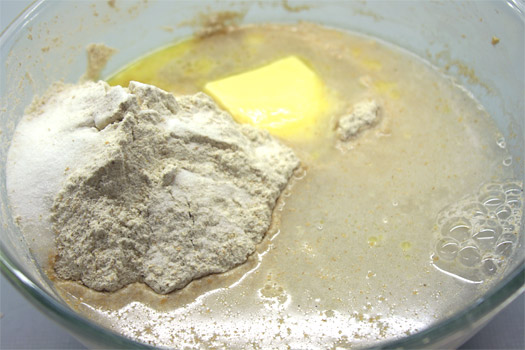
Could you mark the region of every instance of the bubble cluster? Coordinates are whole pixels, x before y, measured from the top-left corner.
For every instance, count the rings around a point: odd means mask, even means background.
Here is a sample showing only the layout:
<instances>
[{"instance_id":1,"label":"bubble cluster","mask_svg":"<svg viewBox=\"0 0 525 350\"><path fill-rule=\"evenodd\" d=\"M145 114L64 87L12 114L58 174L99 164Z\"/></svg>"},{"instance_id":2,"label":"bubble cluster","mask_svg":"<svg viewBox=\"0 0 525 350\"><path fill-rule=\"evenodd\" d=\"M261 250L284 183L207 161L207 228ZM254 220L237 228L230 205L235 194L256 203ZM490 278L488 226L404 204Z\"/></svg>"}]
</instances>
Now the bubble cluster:
<instances>
[{"instance_id":1,"label":"bubble cluster","mask_svg":"<svg viewBox=\"0 0 525 350\"><path fill-rule=\"evenodd\" d=\"M443 209L438 215L437 222L438 236L432 257L433 264L441 271L471 282L479 283L503 269L507 259L511 256L517 245L520 223L522 216L523 192L523 185L518 182L507 182L503 183L488 183L481 187L479 192Z\"/></svg>"}]
</instances>

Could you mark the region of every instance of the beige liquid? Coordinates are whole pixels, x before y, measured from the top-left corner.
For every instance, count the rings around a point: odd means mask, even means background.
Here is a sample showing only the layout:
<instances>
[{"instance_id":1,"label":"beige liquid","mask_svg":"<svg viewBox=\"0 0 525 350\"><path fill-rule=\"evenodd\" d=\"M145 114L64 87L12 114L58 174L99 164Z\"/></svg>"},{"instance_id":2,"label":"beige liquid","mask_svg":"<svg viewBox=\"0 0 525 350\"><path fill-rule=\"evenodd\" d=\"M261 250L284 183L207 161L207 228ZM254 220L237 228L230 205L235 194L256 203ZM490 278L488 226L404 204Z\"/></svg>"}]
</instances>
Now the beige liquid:
<instances>
[{"instance_id":1,"label":"beige liquid","mask_svg":"<svg viewBox=\"0 0 525 350\"><path fill-rule=\"evenodd\" d=\"M225 274L206 277L166 296L157 295L143 285L132 285L112 294L95 292L71 282L56 282L66 300L77 310L126 336L157 345L214 348L321 348L361 346L414 333L452 314L487 289L492 279L482 273L481 263L474 258L472 267L462 266L456 258L440 271L434 263L440 260L435 248L443 232L438 217L444 208L468 196L478 201L479 187L488 182L503 182L514 177L510 167L503 164L509 155L497 142L501 137L487 113L463 90L415 57L368 38L303 24L296 26L267 25L242 28L229 33L183 43L140 60L109 82L126 84L131 79L154 84L177 93L192 93L201 89L206 81L249 69L291 54L300 56L311 64L340 102L325 128L330 131L336 116L364 97L374 97L383 103L384 117L380 124L347 145L338 144L332 132L326 131L311 143L291 143L307 170L284 195L277 209L281 217L279 230L268 235L247 263ZM520 206L513 214L522 216ZM475 274L478 278L463 278Z\"/></svg>"}]
</instances>

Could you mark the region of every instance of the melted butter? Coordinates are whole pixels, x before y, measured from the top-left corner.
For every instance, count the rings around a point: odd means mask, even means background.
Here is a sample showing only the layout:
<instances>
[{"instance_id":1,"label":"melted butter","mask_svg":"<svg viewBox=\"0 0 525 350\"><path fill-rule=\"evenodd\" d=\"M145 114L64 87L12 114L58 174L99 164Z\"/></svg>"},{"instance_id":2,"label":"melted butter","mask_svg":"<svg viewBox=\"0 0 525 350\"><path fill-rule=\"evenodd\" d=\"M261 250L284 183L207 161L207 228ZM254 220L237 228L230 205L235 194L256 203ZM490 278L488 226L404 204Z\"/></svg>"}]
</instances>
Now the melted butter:
<instances>
[{"instance_id":1,"label":"melted butter","mask_svg":"<svg viewBox=\"0 0 525 350\"><path fill-rule=\"evenodd\" d=\"M126 69L116 74L108 80L108 84L115 85L128 86L130 81L133 80L151 84L167 91L178 91L180 86L170 79L166 79L165 75L161 74L161 71L168 68L172 62L182 60L189 55L196 45L198 41L195 39L189 39L172 46L162 49L155 54L131 63ZM185 64L178 67L179 74L191 79L194 75L201 76L207 74L212 70L213 62L212 57L202 56L185 63Z\"/></svg>"},{"instance_id":2,"label":"melted butter","mask_svg":"<svg viewBox=\"0 0 525 350\"><path fill-rule=\"evenodd\" d=\"M75 308L104 325L133 338L152 344L179 347L232 348L274 348L288 346L292 348L321 348L363 346L417 332L455 312L490 286L490 281L480 285L466 284L432 267L432 254L436 241L436 217L442 208L476 191L485 182L514 177L510 168L501 164L508 154L496 144L500 136L489 116L461 89L416 58L366 37L352 35L307 24L295 26L266 25L242 28L227 34L186 41L140 59L110 79L110 83L126 85L130 79L152 84L179 94L198 92L207 82L260 66L287 55L298 55L309 60L328 87L338 94L332 121L359 100L370 97L381 101L385 116L378 126L350 144L340 148L329 130L307 144L286 140L296 151L307 169L283 195L275 210L280 220L247 263L225 274L205 277L170 295L157 295L143 285L135 284L111 294L94 292L71 282L56 282L66 299Z\"/></svg>"}]
</instances>

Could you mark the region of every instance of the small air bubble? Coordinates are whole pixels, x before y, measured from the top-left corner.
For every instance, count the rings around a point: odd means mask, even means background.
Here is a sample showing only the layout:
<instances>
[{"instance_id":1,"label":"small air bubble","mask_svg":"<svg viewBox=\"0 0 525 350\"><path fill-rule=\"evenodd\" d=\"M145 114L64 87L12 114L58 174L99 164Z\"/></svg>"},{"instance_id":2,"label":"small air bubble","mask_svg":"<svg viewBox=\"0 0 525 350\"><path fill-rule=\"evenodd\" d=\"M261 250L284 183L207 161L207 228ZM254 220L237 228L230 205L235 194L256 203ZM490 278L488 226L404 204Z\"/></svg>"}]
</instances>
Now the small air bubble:
<instances>
[{"instance_id":1,"label":"small air bubble","mask_svg":"<svg viewBox=\"0 0 525 350\"><path fill-rule=\"evenodd\" d=\"M498 241L499 242L501 242L508 241L512 243L516 243L517 242L517 238L516 235L512 234L505 233L507 234L503 234Z\"/></svg>"},{"instance_id":2,"label":"small air bubble","mask_svg":"<svg viewBox=\"0 0 525 350\"><path fill-rule=\"evenodd\" d=\"M485 218L487 214L487 210L484 206L479 203L471 203L467 205L462 209L464 210L469 217L478 218L476 217Z\"/></svg>"},{"instance_id":3,"label":"small air bubble","mask_svg":"<svg viewBox=\"0 0 525 350\"><path fill-rule=\"evenodd\" d=\"M496 254L508 257L512 254L514 246L514 242L515 243L517 239L515 235L506 233L502 235L498 241L498 243L495 250Z\"/></svg>"},{"instance_id":4,"label":"small air bubble","mask_svg":"<svg viewBox=\"0 0 525 350\"><path fill-rule=\"evenodd\" d=\"M492 209L504 204L505 200L505 197L503 193L499 191L491 191L479 197L482 204L486 206L488 209Z\"/></svg>"},{"instance_id":5,"label":"small air bubble","mask_svg":"<svg viewBox=\"0 0 525 350\"><path fill-rule=\"evenodd\" d=\"M493 259L491 258L487 258L489 259L484 259L482 263L482 268L484 273L489 276L494 275L497 271L497 266Z\"/></svg>"},{"instance_id":6,"label":"small air bubble","mask_svg":"<svg viewBox=\"0 0 525 350\"><path fill-rule=\"evenodd\" d=\"M508 156L510 157L505 158L502 163L503 163L504 166L510 166L512 163L512 157Z\"/></svg>"},{"instance_id":7,"label":"small air bubble","mask_svg":"<svg viewBox=\"0 0 525 350\"><path fill-rule=\"evenodd\" d=\"M467 266L472 267L478 264L481 260L481 256L478 248L474 246L468 246L461 249L458 254L459 261L464 265Z\"/></svg>"},{"instance_id":8,"label":"small air bubble","mask_svg":"<svg viewBox=\"0 0 525 350\"><path fill-rule=\"evenodd\" d=\"M495 212L496 212L496 216L501 220L505 220L509 218L512 214L511 208L507 206L501 206L497 208Z\"/></svg>"},{"instance_id":9,"label":"small air bubble","mask_svg":"<svg viewBox=\"0 0 525 350\"><path fill-rule=\"evenodd\" d=\"M303 179L306 175L306 170L301 170L303 171L297 172L295 173L294 178L298 180L299 180Z\"/></svg>"},{"instance_id":10,"label":"small air bubble","mask_svg":"<svg viewBox=\"0 0 525 350\"><path fill-rule=\"evenodd\" d=\"M518 196L521 195L522 191L522 187L515 183L508 183L503 186L503 189L506 195L514 195Z\"/></svg>"},{"instance_id":11,"label":"small air bubble","mask_svg":"<svg viewBox=\"0 0 525 350\"><path fill-rule=\"evenodd\" d=\"M444 223L447 218L447 216L445 215L440 214L437 219L436 222L440 227L443 223Z\"/></svg>"},{"instance_id":12,"label":"small air bubble","mask_svg":"<svg viewBox=\"0 0 525 350\"><path fill-rule=\"evenodd\" d=\"M384 224L388 224L389 221L387 217L384 217L382 220L382 221Z\"/></svg>"},{"instance_id":13,"label":"small air bubble","mask_svg":"<svg viewBox=\"0 0 525 350\"><path fill-rule=\"evenodd\" d=\"M392 204L395 208L396 207L399 205L398 201L394 200L393 199Z\"/></svg>"},{"instance_id":14,"label":"small air bubble","mask_svg":"<svg viewBox=\"0 0 525 350\"><path fill-rule=\"evenodd\" d=\"M499 223L494 220L489 219L484 221L484 225L494 228L495 227L499 227Z\"/></svg>"},{"instance_id":15,"label":"small air bubble","mask_svg":"<svg viewBox=\"0 0 525 350\"><path fill-rule=\"evenodd\" d=\"M443 236L447 237L451 237L460 242L461 242L469 238L471 234L471 224L467 219L463 218L454 218L450 220L443 226L442 231Z\"/></svg>"},{"instance_id":16,"label":"small air bubble","mask_svg":"<svg viewBox=\"0 0 525 350\"><path fill-rule=\"evenodd\" d=\"M505 241L498 244L495 251L498 255L503 255L501 256L509 257L512 253L513 249L513 245L512 243L508 241Z\"/></svg>"},{"instance_id":17,"label":"small air bubble","mask_svg":"<svg viewBox=\"0 0 525 350\"><path fill-rule=\"evenodd\" d=\"M507 224L509 223L503 225L503 232L506 233L514 233L516 228L515 225L511 224Z\"/></svg>"},{"instance_id":18,"label":"small air bubble","mask_svg":"<svg viewBox=\"0 0 525 350\"><path fill-rule=\"evenodd\" d=\"M323 230L323 225L319 224L317 227L318 230Z\"/></svg>"},{"instance_id":19,"label":"small air bubble","mask_svg":"<svg viewBox=\"0 0 525 350\"><path fill-rule=\"evenodd\" d=\"M456 257L459 250L459 246L458 242L450 238L444 238L446 239L442 239L437 243L436 247L436 251L439 257L440 257L445 260L454 260Z\"/></svg>"},{"instance_id":20,"label":"small air bubble","mask_svg":"<svg viewBox=\"0 0 525 350\"><path fill-rule=\"evenodd\" d=\"M505 149L506 147L506 142L504 137L502 137L497 140L497 144L500 148Z\"/></svg>"},{"instance_id":21,"label":"small air bubble","mask_svg":"<svg viewBox=\"0 0 525 350\"><path fill-rule=\"evenodd\" d=\"M486 183L482 188L480 192L498 191L501 191L502 187L500 184L496 183Z\"/></svg>"},{"instance_id":22,"label":"small air bubble","mask_svg":"<svg viewBox=\"0 0 525 350\"><path fill-rule=\"evenodd\" d=\"M522 204L520 196L516 195L507 195L507 204L512 208L521 208Z\"/></svg>"},{"instance_id":23,"label":"small air bubble","mask_svg":"<svg viewBox=\"0 0 525 350\"><path fill-rule=\"evenodd\" d=\"M491 228L484 228L481 230L472 237L475 241L481 248L486 249L492 248L495 244L500 232L497 232L495 229Z\"/></svg>"}]
</instances>

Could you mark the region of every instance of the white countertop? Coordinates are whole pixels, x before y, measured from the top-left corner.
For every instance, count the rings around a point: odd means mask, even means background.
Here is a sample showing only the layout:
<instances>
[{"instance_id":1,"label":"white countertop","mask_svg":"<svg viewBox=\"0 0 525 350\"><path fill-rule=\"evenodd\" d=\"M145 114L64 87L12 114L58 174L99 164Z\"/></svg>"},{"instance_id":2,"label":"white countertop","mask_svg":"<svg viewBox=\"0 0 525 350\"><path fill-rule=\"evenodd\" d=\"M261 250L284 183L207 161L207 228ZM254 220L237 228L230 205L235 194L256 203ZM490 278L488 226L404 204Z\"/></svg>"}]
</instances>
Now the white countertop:
<instances>
[{"instance_id":1,"label":"white countertop","mask_svg":"<svg viewBox=\"0 0 525 350\"><path fill-rule=\"evenodd\" d=\"M64 329L56 324L41 313L15 290L4 277L0 275L0 349L87 349ZM525 296L523 294L507 307L476 335L459 349L525 349ZM0 0L0 32L32 1L27 0Z\"/></svg>"}]
</instances>

